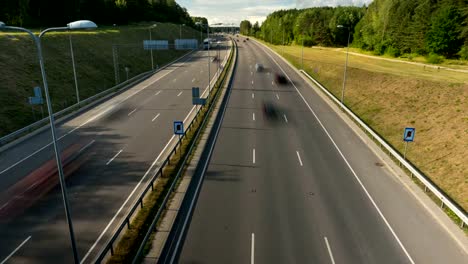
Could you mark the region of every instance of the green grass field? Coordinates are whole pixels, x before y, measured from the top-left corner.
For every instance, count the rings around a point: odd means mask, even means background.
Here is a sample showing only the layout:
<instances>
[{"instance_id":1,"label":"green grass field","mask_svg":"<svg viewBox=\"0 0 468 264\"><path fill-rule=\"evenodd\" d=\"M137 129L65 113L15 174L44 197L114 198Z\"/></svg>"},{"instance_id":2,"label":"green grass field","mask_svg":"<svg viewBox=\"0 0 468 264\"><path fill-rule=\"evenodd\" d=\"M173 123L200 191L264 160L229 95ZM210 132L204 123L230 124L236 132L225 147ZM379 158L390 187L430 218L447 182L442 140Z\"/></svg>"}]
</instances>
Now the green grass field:
<instances>
[{"instance_id":1,"label":"green grass field","mask_svg":"<svg viewBox=\"0 0 468 264\"><path fill-rule=\"evenodd\" d=\"M130 67L129 78L151 69L151 63L150 52L143 49L143 40L149 39L149 31L146 25L136 26L106 27L91 31L71 31L81 101L115 85L113 57L113 45L118 45L119 70L121 82L126 80L125 66ZM42 86L42 82L36 49L30 36L24 33L6 32L0 32L0 137L25 126L41 118L40 107L35 106L35 120L27 98L33 95L33 87ZM49 32L42 40L44 55L45 65L54 112L76 103L75 88L69 42L70 32ZM173 39L179 38L179 24L157 23L157 27L152 29L152 39L169 40L169 45L174 44ZM175 51L172 46L172 50L153 51L154 63L161 66L188 52L186 51ZM188 27L182 27L182 37L200 39L200 33Z\"/></svg>"},{"instance_id":2,"label":"green grass field","mask_svg":"<svg viewBox=\"0 0 468 264\"><path fill-rule=\"evenodd\" d=\"M391 62L374 58L350 55L349 59L345 95L345 103L370 126L402 153L404 149L402 135L405 127L416 127L415 142L410 143L407 155L408 159L445 191L467 211L468 207L468 73L464 73L426 67L398 62ZM321 48L304 48L304 67L307 72L317 79L337 97L341 97L345 59L346 55L341 49ZM298 68L301 68L301 46L286 46L283 55ZM270 46L282 55L283 46ZM468 70L468 66L457 65L456 69Z\"/></svg>"}]
</instances>

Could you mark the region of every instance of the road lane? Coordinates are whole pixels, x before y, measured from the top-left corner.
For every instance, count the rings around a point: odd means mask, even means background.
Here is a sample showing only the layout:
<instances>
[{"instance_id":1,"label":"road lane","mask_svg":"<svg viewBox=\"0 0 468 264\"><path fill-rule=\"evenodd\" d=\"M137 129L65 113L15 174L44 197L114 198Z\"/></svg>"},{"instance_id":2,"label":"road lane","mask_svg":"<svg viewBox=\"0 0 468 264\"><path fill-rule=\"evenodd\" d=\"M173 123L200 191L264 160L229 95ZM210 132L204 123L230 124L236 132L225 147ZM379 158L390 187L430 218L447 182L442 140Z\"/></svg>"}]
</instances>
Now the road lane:
<instances>
[{"instance_id":1,"label":"road lane","mask_svg":"<svg viewBox=\"0 0 468 264\"><path fill-rule=\"evenodd\" d=\"M269 55L258 45L248 41L239 46L239 62L225 116L195 209L180 256L180 263L247 263L251 254L249 240L251 234L255 233L255 263L352 263L451 263L466 263L468 257L439 225L397 181L387 168L374 165L380 160L307 84L296 72L274 55ZM262 110L262 101L274 101L280 118L257 115L256 122L248 121L249 112ZM295 85L280 86L274 83L273 74L284 69ZM256 74L253 88L250 70L251 57L265 65L265 74ZM251 148L255 148L256 159L254 164L248 162ZM408 218L425 224L421 226L417 222L405 223ZM281 121L283 114L287 121Z\"/></svg>"},{"instance_id":2,"label":"road lane","mask_svg":"<svg viewBox=\"0 0 468 264\"><path fill-rule=\"evenodd\" d=\"M114 107L106 113L69 134L60 141L62 149L77 141L85 142L96 141L86 151L86 163L80 167L67 182L70 199L70 203L80 258L84 257L92 247L96 251L107 237L135 197L128 197L132 190L139 194L141 188L135 189L136 185L144 186L143 176L172 136L172 121L177 120L184 120L188 112L192 109L191 98L184 93L177 97L181 89L191 89L193 76L198 76L198 68L207 67L206 51L199 51L183 67L174 65L174 71L155 82L145 81L141 85L151 85L119 104L108 102L104 103ZM6 225L0 223L0 261L10 254L25 236L29 235L34 237L11 257L11 262L20 261L24 263L49 263L54 261L67 262L71 261L72 257L59 189L57 187L14 221ZM19 178L52 157L53 153L50 147L46 148L17 166L9 170L7 174ZM26 141L10 152L0 154L4 158L14 162L22 157L18 153L28 145ZM64 135L75 128L76 120L84 118L78 117L61 124L61 134ZM47 136L45 131L32 139L31 148L39 147L36 141L47 142ZM201 92L205 92L207 85L207 79L200 76L200 80L194 83L200 86ZM176 86L171 80L172 75L177 76ZM216 71L216 64L211 62L212 73ZM150 122L159 112L160 116L154 122ZM131 94L132 90L141 89L136 87L123 94ZM115 218L114 223L109 226L110 220ZM95 252L88 255L88 262ZM100 233L107 228L107 233ZM227 52L223 50L222 57ZM6 189L8 184L3 184Z\"/></svg>"}]
</instances>

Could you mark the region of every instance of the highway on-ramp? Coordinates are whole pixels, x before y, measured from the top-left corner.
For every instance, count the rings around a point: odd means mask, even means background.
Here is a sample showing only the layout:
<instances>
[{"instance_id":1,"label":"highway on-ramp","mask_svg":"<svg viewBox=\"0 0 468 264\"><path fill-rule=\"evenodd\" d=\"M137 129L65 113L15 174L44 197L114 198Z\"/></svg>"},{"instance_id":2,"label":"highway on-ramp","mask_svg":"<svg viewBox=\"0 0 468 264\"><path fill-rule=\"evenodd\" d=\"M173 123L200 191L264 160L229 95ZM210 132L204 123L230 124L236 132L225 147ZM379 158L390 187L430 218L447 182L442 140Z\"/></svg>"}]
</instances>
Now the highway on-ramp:
<instances>
[{"instance_id":1,"label":"highway on-ramp","mask_svg":"<svg viewBox=\"0 0 468 264\"><path fill-rule=\"evenodd\" d=\"M217 63L212 61L208 63L208 51L195 51L158 72L146 80L83 113L58 123L59 144L62 150L77 143L82 150L81 157L82 163L68 179L67 183L71 212L80 260L89 264L113 231L144 186L146 181L152 176L164 159L164 151L168 149L168 143L173 136L173 121L179 120L190 121L194 113L192 102L192 87L198 86L204 97L208 95L208 64L213 78L217 68ZM73 263L73 258L60 190L57 185L53 190L12 221L0 224L0 263ZM46 162L54 157L51 141L50 130L46 130L0 153L0 189L2 193ZM224 39L220 55L221 60L226 57L229 46L228 40ZM215 56L215 51L210 51L211 58Z\"/></svg>"},{"instance_id":2,"label":"highway on-ramp","mask_svg":"<svg viewBox=\"0 0 468 264\"><path fill-rule=\"evenodd\" d=\"M401 183L389 168L297 72L275 54L257 42L239 39L239 58L227 107L195 208L190 220L179 257L180 263L468 263L467 254L462 247L467 241L456 241ZM273 77L275 73L285 74L290 81L289 85L278 85ZM256 72L255 63L262 63L265 68L263 72Z\"/></svg>"}]
</instances>

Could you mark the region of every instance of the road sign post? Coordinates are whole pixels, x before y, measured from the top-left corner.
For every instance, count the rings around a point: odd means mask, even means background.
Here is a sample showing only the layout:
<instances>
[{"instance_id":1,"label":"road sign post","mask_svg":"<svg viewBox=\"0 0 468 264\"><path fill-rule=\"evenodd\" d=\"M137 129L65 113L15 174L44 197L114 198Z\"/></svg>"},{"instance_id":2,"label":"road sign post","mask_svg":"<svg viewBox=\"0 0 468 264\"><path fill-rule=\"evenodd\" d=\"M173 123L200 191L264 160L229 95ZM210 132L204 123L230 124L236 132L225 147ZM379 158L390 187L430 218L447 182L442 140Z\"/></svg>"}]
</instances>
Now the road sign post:
<instances>
[{"instance_id":1,"label":"road sign post","mask_svg":"<svg viewBox=\"0 0 468 264\"><path fill-rule=\"evenodd\" d=\"M43 112L43 108L42 106L44 101L42 96L42 92L40 87L34 87L34 97L29 97L29 103L31 106L33 116L34 120L36 120L34 108L33 106L36 105L40 105L41 107L42 119L44 116Z\"/></svg>"},{"instance_id":2,"label":"road sign post","mask_svg":"<svg viewBox=\"0 0 468 264\"><path fill-rule=\"evenodd\" d=\"M181 138L184 133L183 122L184 121L174 121L174 134L179 136L179 142L180 154L178 155L181 155Z\"/></svg>"},{"instance_id":3,"label":"road sign post","mask_svg":"<svg viewBox=\"0 0 468 264\"><path fill-rule=\"evenodd\" d=\"M403 139L405 141L404 158L406 161L406 155L408 146L408 142L413 142L414 140L415 132L415 128L407 127L406 129L405 127ZM400 163L401 165L401 162Z\"/></svg>"}]
</instances>

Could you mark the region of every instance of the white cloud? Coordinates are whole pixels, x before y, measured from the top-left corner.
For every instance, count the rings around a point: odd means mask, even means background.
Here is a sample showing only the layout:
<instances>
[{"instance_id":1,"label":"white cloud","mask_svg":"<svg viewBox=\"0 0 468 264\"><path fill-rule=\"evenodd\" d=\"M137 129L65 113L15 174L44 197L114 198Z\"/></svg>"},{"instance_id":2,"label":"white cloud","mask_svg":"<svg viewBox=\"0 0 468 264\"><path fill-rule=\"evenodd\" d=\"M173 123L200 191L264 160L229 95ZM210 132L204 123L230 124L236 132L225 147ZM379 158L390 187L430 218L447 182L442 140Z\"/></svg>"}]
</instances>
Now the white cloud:
<instances>
[{"instance_id":1,"label":"white cloud","mask_svg":"<svg viewBox=\"0 0 468 264\"><path fill-rule=\"evenodd\" d=\"M267 15L277 10L283 9L298 8L298 9L310 7L323 6L351 6L361 6L364 4L369 4L373 0L281 0L208 0L178 0L177 2L182 6L187 8L188 12L193 16L198 16L207 17L210 24L215 23L231 23L240 24L240 21L247 19L253 23L257 21L260 23L264 21Z\"/></svg>"}]
</instances>

